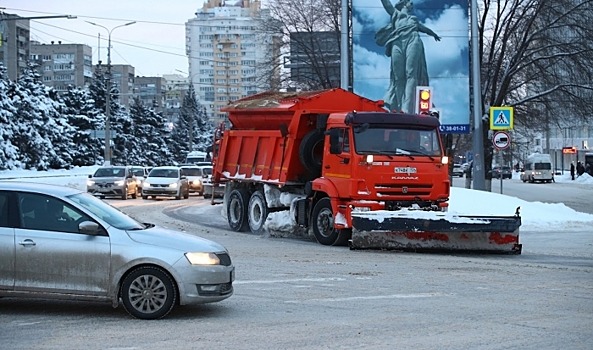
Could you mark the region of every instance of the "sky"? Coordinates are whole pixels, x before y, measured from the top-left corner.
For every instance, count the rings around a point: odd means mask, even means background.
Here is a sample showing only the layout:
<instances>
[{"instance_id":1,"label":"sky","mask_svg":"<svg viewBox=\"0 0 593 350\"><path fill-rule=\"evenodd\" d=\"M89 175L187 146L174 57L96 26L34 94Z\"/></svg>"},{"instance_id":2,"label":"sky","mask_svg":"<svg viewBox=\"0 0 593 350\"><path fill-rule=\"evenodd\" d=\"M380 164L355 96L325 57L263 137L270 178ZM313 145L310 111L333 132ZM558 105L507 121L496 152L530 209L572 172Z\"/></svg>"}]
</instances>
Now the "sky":
<instances>
[{"instance_id":1,"label":"sky","mask_svg":"<svg viewBox=\"0 0 593 350\"><path fill-rule=\"evenodd\" d=\"M85 22L90 21L110 29L132 21L138 23L112 30L111 39L112 43L111 58L112 64L126 64L134 66L137 76L161 76L165 74L177 74L188 75L188 61L185 52L185 24L204 4L206 0L180 0L168 1L146 0L126 0L122 1L108 0L95 1L65 0L0 0L0 7L5 12L25 17L63 15L77 16L77 19L42 19L30 20L31 39L48 44L54 42L86 44L93 48L93 64L96 64L99 56L98 43L99 33L101 37L100 57L103 63L107 64L107 29L95 26Z\"/></svg>"},{"instance_id":2,"label":"sky","mask_svg":"<svg viewBox=\"0 0 593 350\"><path fill-rule=\"evenodd\" d=\"M522 220L521 231L550 232L562 232L585 231L591 234L591 227L593 227L593 215L576 211L563 204L554 203L528 202L511 196L489 192L455 187L451 187L449 214L470 215L495 215L512 216L517 207L521 207L520 211ZM10 179L15 181L40 182L74 187L86 191L86 182L88 175L93 173L97 166L93 167L77 167L71 170L36 171L18 170L0 171L0 180ZM556 182L572 183L576 185L593 185L593 177L585 174L573 181L570 180L570 175L566 171L564 175L558 175L554 178ZM271 216L267 226L282 229L286 227L287 217L281 213ZM519 181L518 173L514 173L514 181ZM588 238L589 243L593 238Z\"/></svg>"}]
</instances>

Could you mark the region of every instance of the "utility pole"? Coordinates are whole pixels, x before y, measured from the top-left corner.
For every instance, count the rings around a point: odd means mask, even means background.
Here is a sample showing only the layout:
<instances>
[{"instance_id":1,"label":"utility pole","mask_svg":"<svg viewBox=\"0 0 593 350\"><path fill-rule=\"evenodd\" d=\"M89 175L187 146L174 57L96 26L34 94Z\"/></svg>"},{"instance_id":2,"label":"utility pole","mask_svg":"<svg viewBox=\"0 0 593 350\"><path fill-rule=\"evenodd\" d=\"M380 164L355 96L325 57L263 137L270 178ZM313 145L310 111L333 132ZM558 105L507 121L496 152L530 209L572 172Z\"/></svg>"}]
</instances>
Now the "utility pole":
<instances>
[{"instance_id":1,"label":"utility pole","mask_svg":"<svg viewBox=\"0 0 593 350\"><path fill-rule=\"evenodd\" d=\"M479 45L478 38L478 19L477 0L471 0L471 47L473 103L474 124L473 135L473 153L474 155L472 169L473 189L478 190L486 190L485 181L484 155L482 113L483 108L482 103L481 94Z\"/></svg>"},{"instance_id":2,"label":"utility pole","mask_svg":"<svg viewBox=\"0 0 593 350\"><path fill-rule=\"evenodd\" d=\"M135 21L130 22L117 26L116 26L111 29L93 22L87 21L85 22L105 29L108 33L107 61L107 69L106 104L105 111L106 115L105 128L105 136L104 159L104 165L111 165L111 146L110 123L111 111L110 106L111 84L111 58L110 54L111 48L111 35L114 30L118 28L131 25L137 22Z\"/></svg>"}]
</instances>

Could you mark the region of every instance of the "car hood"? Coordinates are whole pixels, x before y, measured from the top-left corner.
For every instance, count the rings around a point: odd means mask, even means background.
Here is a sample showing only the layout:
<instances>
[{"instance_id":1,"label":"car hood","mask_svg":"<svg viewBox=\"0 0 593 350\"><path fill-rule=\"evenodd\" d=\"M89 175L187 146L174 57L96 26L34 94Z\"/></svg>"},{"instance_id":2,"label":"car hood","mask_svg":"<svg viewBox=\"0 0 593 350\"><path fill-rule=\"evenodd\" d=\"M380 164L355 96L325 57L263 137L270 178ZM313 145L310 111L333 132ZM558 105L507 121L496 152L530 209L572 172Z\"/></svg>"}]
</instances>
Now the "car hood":
<instances>
[{"instance_id":1,"label":"car hood","mask_svg":"<svg viewBox=\"0 0 593 350\"><path fill-rule=\"evenodd\" d=\"M186 252L224 252L227 250L220 244L215 242L198 236L164 228L157 226L155 226L144 230L131 230L127 231L129 237L135 241L145 244L174 249Z\"/></svg>"},{"instance_id":2,"label":"car hood","mask_svg":"<svg viewBox=\"0 0 593 350\"><path fill-rule=\"evenodd\" d=\"M151 184L170 184L175 183L179 180L176 178L172 178L148 177L145 181Z\"/></svg>"},{"instance_id":3,"label":"car hood","mask_svg":"<svg viewBox=\"0 0 593 350\"><path fill-rule=\"evenodd\" d=\"M120 177L93 177L90 179L96 182L111 182L123 180L126 178Z\"/></svg>"}]
</instances>

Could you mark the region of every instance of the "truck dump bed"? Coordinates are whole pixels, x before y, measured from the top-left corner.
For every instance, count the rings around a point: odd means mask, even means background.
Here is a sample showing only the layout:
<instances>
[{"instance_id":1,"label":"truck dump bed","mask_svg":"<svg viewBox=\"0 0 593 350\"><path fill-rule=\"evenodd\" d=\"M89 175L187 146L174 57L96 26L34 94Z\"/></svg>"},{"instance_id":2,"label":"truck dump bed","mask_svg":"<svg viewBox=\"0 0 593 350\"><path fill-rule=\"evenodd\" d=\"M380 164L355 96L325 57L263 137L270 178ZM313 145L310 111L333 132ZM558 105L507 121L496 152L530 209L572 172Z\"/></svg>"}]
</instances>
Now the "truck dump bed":
<instances>
[{"instance_id":1,"label":"truck dump bed","mask_svg":"<svg viewBox=\"0 0 593 350\"><path fill-rule=\"evenodd\" d=\"M329 113L349 112L359 110L385 112L382 101L372 101L342 89L331 89L311 92L262 93L235 101L223 109L227 113L233 128L224 131L224 136L218 141L222 143L214 151L214 178L216 182L222 179L237 179L280 184L303 183L317 174L312 174L303 166L299 155L301 142L306 135L316 130L319 123L325 120ZM322 147L314 152L320 152L320 158L323 151Z\"/></svg>"}]
</instances>

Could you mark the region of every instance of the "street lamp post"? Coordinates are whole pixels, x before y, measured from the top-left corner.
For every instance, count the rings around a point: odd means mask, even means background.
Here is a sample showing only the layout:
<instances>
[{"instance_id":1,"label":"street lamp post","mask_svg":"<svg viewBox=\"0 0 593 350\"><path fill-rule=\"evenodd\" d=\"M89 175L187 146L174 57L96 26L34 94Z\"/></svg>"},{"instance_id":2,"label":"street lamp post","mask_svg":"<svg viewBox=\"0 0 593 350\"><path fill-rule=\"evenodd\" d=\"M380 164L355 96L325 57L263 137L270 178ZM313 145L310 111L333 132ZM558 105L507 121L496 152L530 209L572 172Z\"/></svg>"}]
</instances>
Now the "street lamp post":
<instances>
[{"instance_id":1,"label":"street lamp post","mask_svg":"<svg viewBox=\"0 0 593 350\"><path fill-rule=\"evenodd\" d=\"M107 69L106 104L105 111L106 115L105 128L105 140L104 161L104 165L110 165L111 161L111 148L110 125L110 121L111 111L110 106L111 84L111 60L110 56L111 42L111 35L114 30L118 28L131 25L137 22L135 21L130 22L117 26L116 26L111 29L93 22L87 21L85 22L105 29L108 33L107 63Z\"/></svg>"}]
</instances>

